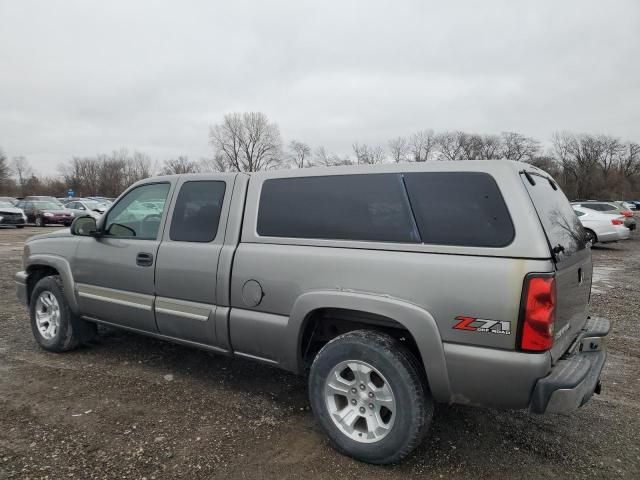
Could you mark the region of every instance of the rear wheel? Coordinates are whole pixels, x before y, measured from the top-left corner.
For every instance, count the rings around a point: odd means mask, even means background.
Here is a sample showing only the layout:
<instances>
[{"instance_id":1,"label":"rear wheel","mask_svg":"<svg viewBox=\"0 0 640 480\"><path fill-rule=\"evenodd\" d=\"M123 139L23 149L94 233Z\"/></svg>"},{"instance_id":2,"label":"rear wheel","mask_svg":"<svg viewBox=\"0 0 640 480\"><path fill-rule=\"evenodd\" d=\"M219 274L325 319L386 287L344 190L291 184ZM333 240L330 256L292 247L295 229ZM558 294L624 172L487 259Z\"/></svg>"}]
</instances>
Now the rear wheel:
<instances>
[{"instance_id":1,"label":"rear wheel","mask_svg":"<svg viewBox=\"0 0 640 480\"><path fill-rule=\"evenodd\" d=\"M597 243L597 238L596 233L589 229L585 229L585 241L588 245L593 246Z\"/></svg>"},{"instance_id":2,"label":"rear wheel","mask_svg":"<svg viewBox=\"0 0 640 480\"><path fill-rule=\"evenodd\" d=\"M418 446L426 433L433 414L433 405L423 373L416 359L404 345L386 334L360 329L337 337L324 346L315 359L311 368L309 383L310 402L315 415L334 447L343 453L365 462L383 464L398 462Z\"/></svg>"}]
</instances>

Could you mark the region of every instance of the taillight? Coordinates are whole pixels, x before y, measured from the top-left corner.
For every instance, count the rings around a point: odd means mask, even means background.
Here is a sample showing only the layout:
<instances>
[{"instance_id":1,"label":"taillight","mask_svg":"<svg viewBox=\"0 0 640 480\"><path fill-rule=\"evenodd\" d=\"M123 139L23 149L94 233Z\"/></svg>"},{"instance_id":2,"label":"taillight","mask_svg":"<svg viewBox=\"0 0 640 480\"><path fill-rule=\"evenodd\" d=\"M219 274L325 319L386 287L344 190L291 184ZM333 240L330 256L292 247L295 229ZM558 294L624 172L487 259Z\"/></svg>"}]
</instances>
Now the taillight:
<instances>
[{"instance_id":1,"label":"taillight","mask_svg":"<svg viewBox=\"0 0 640 480\"><path fill-rule=\"evenodd\" d=\"M619 219L612 219L611 222L614 225L623 225L624 223L625 222Z\"/></svg>"},{"instance_id":2,"label":"taillight","mask_svg":"<svg viewBox=\"0 0 640 480\"><path fill-rule=\"evenodd\" d=\"M633 215L633 213L629 210L624 210L620 212L623 216L628 217L632 217Z\"/></svg>"},{"instance_id":3,"label":"taillight","mask_svg":"<svg viewBox=\"0 0 640 480\"><path fill-rule=\"evenodd\" d=\"M526 277L524 288L523 310L522 315L521 346L522 350L531 351L546 351L550 349L553 343L556 300L556 291L555 278L547 275L537 275L533 274Z\"/></svg>"}]
</instances>

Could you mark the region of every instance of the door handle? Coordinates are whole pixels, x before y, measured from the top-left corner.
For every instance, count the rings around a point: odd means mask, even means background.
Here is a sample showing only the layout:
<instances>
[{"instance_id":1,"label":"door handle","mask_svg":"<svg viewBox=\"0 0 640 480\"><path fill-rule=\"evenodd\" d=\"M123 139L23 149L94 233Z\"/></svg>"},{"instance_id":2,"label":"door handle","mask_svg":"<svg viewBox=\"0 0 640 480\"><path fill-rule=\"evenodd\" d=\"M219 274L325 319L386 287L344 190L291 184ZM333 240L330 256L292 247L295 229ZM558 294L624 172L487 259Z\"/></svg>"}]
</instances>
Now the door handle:
<instances>
[{"instance_id":1,"label":"door handle","mask_svg":"<svg viewBox=\"0 0 640 480\"><path fill-rule=\"evenodd\" d=\"M152 266L153 264L153 255L149 253L146 253L142 252L137 254L136 260L136 264L139 266Z\"/></svg>"}]
</instances>

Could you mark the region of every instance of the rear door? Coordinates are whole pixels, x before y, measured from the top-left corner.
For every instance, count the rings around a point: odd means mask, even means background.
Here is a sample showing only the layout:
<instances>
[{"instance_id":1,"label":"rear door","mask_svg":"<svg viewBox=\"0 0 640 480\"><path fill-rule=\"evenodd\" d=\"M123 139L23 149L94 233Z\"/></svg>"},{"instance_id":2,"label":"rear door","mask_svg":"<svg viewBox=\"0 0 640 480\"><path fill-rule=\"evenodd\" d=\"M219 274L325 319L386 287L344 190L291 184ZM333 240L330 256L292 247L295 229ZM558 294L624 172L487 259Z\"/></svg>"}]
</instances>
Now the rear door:
<instances>
[{"instance_id":1,"label":"rear door","mask_svg":"<svg viewBox=\"0 0 640 480\"><path fill-rule=\"evenodd\" d=\"M217 336L227 336L220 332L216 332L217 284L217 273L220 254L224 243L225 231L235 176L227 174L198 175L198 177L182 176L176 187L176 198L169 212L170 223L165 230L158 253L155 276L156 291L155 316L159 333L173 337L214 346L227 344L226 337L219 342Z\"/></svg>"},{"instance_id":2,"label":"rear door","mask_svg":"<svg viewBox=\"0 0 640 480\"><path fill-rule=\"evenodd\" d=\"M556 269L555 273L557 298L556 315L554 330L554 343L551 352L554 361L558 359L567 349L586 321L588 313L588 306L592 277L592 266L591 251L586 244L585 233L581 223L563 192L551 178L532 170L521 175L545 232Z\"/></svg>"}]
</instances>

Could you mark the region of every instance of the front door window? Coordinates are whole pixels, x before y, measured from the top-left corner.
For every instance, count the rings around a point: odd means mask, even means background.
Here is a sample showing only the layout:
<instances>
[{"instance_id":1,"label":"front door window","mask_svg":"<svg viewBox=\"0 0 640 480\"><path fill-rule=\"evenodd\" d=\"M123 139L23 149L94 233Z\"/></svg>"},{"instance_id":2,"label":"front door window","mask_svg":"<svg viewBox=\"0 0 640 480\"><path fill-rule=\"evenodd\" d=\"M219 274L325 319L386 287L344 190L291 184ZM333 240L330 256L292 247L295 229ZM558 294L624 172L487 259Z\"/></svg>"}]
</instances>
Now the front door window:
<instances>
[{"instance_id":1,"label":"front door window","mask_svg":"<svg viewBox=\"0 0 640 480\"><path fill-rule=\"evenodd\" d=\"M169 183L158 183L143 185L132 190L119 201L110 211L103 227L105 235L113 237L123 237L150 240L156 240L170 187Z\"/></svg>"}]
</instances>

